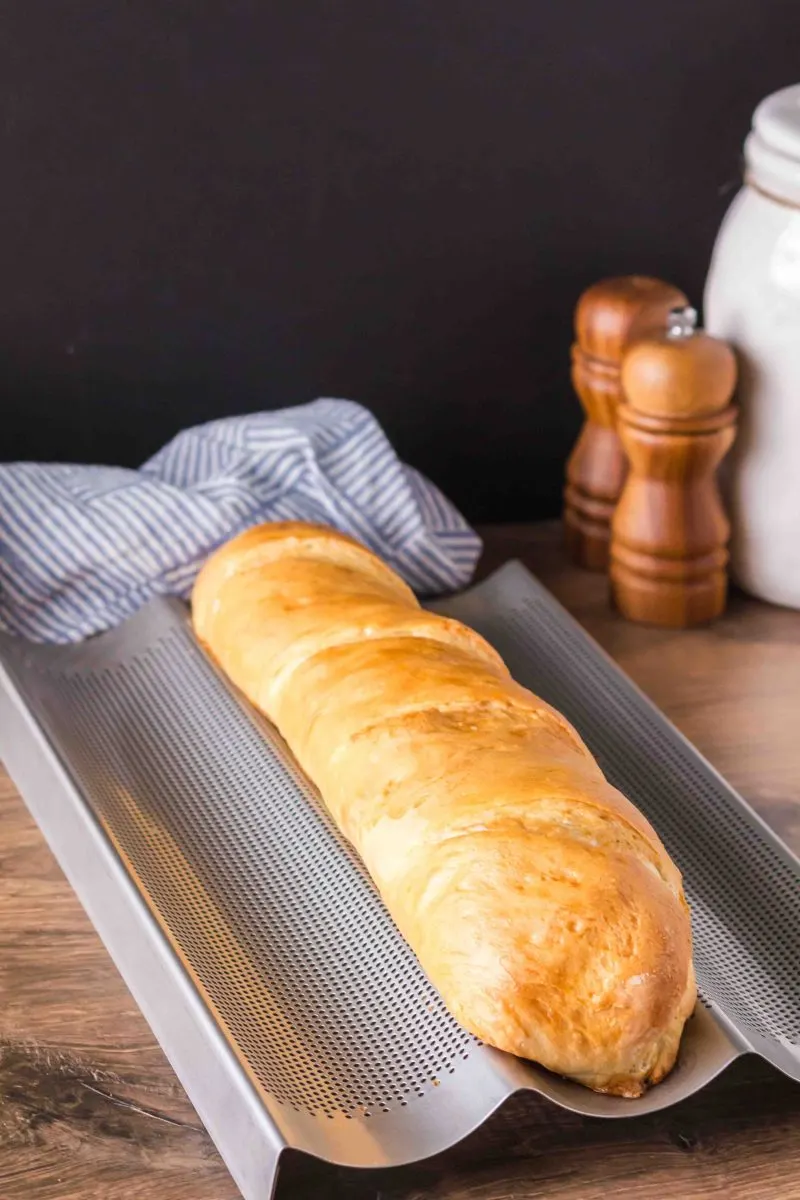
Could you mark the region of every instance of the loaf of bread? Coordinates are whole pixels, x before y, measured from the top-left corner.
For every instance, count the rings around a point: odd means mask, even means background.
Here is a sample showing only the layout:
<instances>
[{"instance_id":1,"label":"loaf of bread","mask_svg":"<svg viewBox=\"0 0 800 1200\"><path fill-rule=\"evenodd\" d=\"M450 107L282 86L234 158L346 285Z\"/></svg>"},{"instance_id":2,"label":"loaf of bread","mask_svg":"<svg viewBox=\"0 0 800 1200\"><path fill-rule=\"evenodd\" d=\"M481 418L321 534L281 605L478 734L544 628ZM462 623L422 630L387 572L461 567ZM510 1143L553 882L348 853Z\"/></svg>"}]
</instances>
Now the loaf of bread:
<instances>
[{"instance_id":1,"label":"loaf of bread","mask_svg":"<svg viewBox=\"0 0 800 1200\"><path fill-rule=\"evenodd\" d=\"M576 731L557 711L513 681L501 658L478 634L456 621L428 613L391 568L355 541L325 527L289 523L256 526L213 553L197 578L192 601L194 629L201 643L237 687L277 727L306 774L315 783L337 826L357 849L398 927L456 1019L485 1043L533 1061L598 1091L633 1097L670 1071L695 997L690 920L679 873L649 823L606 779Z\"/></svg>"}]
</instances>

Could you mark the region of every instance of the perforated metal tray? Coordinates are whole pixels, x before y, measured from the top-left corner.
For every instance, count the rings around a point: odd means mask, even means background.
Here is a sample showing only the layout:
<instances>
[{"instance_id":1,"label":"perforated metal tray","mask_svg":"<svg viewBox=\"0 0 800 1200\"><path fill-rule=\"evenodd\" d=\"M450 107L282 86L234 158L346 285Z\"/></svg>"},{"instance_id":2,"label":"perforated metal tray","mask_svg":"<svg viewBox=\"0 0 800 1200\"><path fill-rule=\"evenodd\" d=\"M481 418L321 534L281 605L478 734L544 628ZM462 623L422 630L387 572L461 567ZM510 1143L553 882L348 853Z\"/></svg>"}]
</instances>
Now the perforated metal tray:
<instances>
[{"instance_id":1,"label":"perforated metal tray","mask_svg":"<svg viewBox=\"0 0 800 1200\"><path fill-rule=\"evenodd\" d=\"M683 872L693 912L697 968L703 999L685 1034L679 1065L668 1079L637 1102L602 1097L479 1044L452 1019L397 932L356 857L337 832L275 731L238 696L207 660L192 638L185 608L173 600L156 600L118 630L78 646L53 648L0 638L0 753L247 1200L271 1196L281 1152L288 1146L352 1166L387 1166L425 1157L462 1139L512 1093L526 1087L583 1114L625 1118L669 1105L697 1090L741 1053L756 1052L800 1081L800 863L532 577L519 564L509 564L486 582L437 608L474 625L496 645L520 680L557 706L576 724L610 776L652 820Z\"/></svg>"}]
</instances>

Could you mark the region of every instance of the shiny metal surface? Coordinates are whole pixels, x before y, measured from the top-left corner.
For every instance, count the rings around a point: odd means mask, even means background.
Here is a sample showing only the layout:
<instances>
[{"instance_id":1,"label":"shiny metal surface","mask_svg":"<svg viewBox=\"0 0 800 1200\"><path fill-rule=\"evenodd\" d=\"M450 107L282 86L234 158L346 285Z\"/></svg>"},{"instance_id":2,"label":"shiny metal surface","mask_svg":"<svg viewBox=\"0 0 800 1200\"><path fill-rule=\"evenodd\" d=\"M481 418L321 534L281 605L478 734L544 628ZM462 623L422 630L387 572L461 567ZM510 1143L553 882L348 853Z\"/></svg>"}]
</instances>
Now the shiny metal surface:
<instances>
[{"instance_id":1,"label":"shiny metal surface","mask_svg":"<svg viewBox=\"0 0 800 1200\"><path fill-rule=\"evenodd\" d=\"M156 600L120 629L77 647L39 647L4 638L0 642L0 752L246 1197L269 1197L281 1151L289 1145L341 1164L388 1165L427 1156L461 1139L517 1088L530 1088L577 1112L621 1118L666 1106L697 1090L739 1054L754 1048L796 1079L800 1073L800 864L521 566L510 564L484 584L439 607L476 626L499 647L517 676L571 716L613 779L651 817L685 874L694 912L698 970L705 1002L689 1026L677 1071L639 1102L602 1097L480 1045L453 1021L393 925L357 858L339 835L276 733L230 689L195 645L181 604Z\"/></svg>"}]
</instances>

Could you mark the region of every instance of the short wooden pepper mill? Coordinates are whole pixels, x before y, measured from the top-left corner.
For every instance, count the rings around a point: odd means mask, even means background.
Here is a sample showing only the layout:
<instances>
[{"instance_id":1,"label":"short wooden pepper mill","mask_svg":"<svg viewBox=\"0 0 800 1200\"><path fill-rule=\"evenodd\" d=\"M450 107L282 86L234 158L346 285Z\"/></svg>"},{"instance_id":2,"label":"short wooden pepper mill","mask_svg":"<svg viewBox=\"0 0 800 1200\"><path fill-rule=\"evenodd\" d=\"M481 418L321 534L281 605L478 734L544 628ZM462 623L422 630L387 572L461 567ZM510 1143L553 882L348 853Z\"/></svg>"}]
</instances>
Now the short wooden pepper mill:
<instances>
[{"instance_id":1,"label":"short wooden pepper mill","mask_svg":"<svg viewBox=\"0 0 800 1200\"><path fill-rule=\"evenodd\" d=\"M671 314L667 330L632 346L622 362L622 381L626 400L618 409L618 430L631 467L612 521L610 576L612 599L619 611L630 620L663 626L686 627L712 620L723 612L726 603L729 526L716 482L716 469L734 440L737 410L730 404L737 376L735 355L727 344L695 329L696 312L689 307Z\"/></svg>"},{"instance_id":2,"label":"short wooden pepper mill","mask_svg":"<svg viewBox=\"0 0 800 1200\"><path fill-rule=\"evenodd\" d=\"M626 276L600 281L582 294L575 312L576 340L572 348L572 380L587 418L567 464L564 515L566 546L572 560L591 570L607 570L611 519L627 473L627 463L616 430L616 411L621 398L620 369L623 353L635 340L664 328L670 310L689 303L683 293L666 282L648 277Z\"/></svg>"}]
</instances>

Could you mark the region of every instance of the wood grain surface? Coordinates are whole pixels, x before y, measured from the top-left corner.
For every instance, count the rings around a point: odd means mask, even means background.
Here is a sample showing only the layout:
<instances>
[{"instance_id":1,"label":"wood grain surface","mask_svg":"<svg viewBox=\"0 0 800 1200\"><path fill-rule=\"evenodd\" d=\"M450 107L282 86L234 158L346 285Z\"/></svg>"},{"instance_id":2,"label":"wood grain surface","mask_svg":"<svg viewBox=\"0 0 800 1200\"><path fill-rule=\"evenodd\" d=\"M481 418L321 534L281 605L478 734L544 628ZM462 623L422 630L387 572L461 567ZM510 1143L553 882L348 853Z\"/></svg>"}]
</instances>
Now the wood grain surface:
<instances>
[{"instance_id":1,"label":"wood grain surface","mask_svg":"<svg viewBox=\"0 0 800 1200\"><path fill-rule=\"evenodd\" d=\"M236 1200L238 1193L158 1046L8 778L0 773L0 1200ZM800 1200L800 1088L756 1059L743 1059L691 1100L661 1114L613 1123L581 1118L531 1096L518 1097L457 1149L415 1167L379 1172L335 1170L298 1156L288 1160L279 1185L279 1200L534 1200L596 1200L613 1194L621 1200L764 1200ZM800 615L733 596L727 616L705 630L665 631L627 624L607 608L607 580L567 565L557 526L493 528L487 535L483 572L511 557L521 557L791 845L800 852Z\"/></svg>"},{"instance_id":2,"label":"wood grain surface","mask_svg":"<svg viewBox=\"0 0 800 1200\"><path fill-rule=\"evenodd\" d=\"M687 306L687 297L671 284L643 276L623 276L598 281L580 295L575 314L575 341L571 349L572 383L587 417L567 462L564 515L567 552L574 563L592 570L605 570L608 564L611 520L629 467L616 429L618 407L623 399L621 364L627 347L645 335L665 330L670 309Z\"/></svg>"},{"instance_id":3,"label":"wood grain surface","mask_svg":"<svg viewBox=\"0 0 800 1200\"><path fill-rule=\"evenodd\" d=\"M735 440L738 411L731 401L737 377L736 357L728 344L686 324L679 337L665 331L637 341L624 357L621 376L624 401L617 408L617 431L630 468L611 522L609 573L615 605L625 618L659 626L686 628L717 619L726 609L728 549L731 527L724 508L717 479L718 468Z\"/></svg>"}]
</instances>

